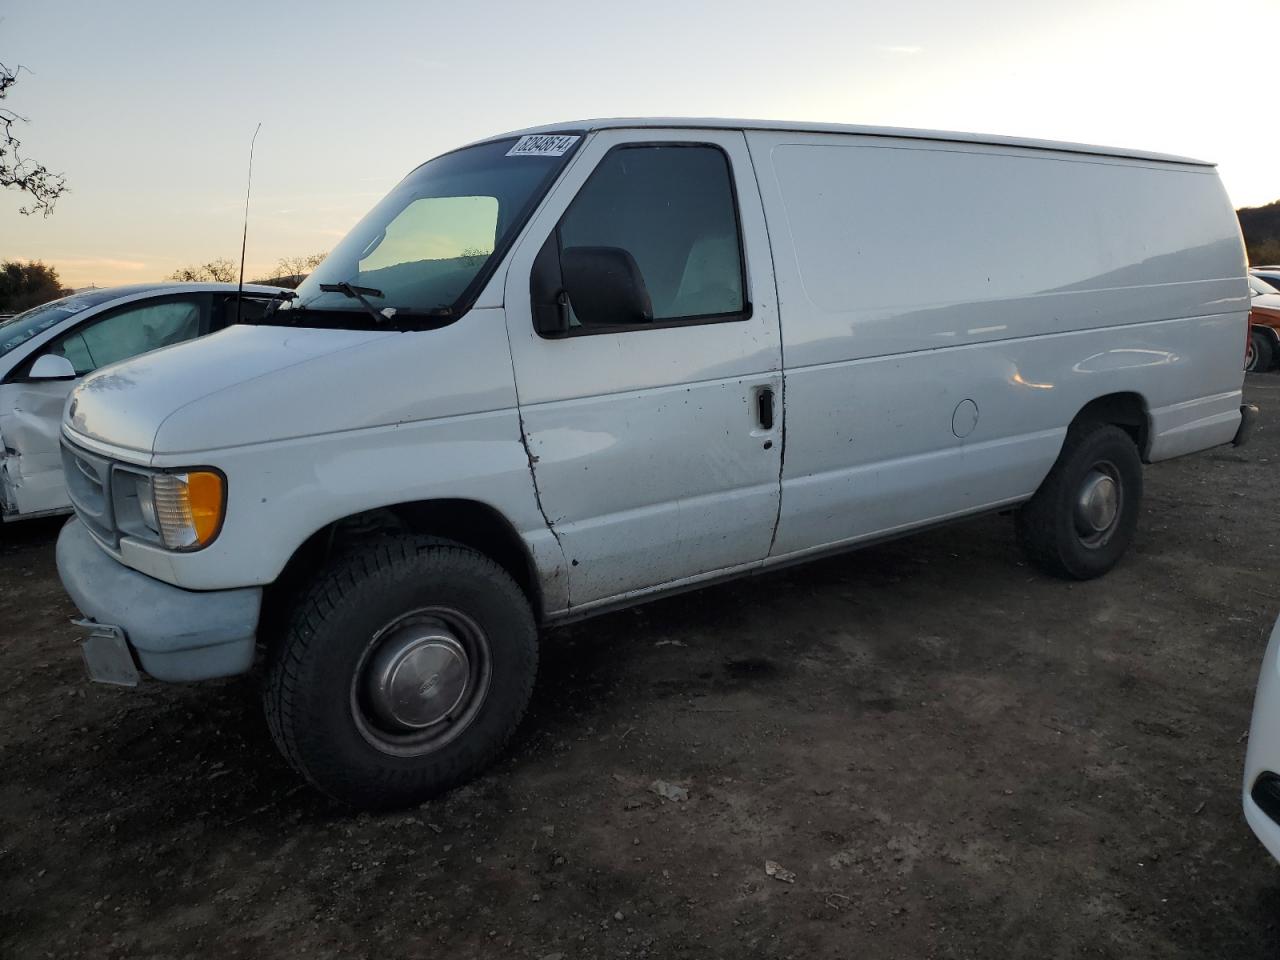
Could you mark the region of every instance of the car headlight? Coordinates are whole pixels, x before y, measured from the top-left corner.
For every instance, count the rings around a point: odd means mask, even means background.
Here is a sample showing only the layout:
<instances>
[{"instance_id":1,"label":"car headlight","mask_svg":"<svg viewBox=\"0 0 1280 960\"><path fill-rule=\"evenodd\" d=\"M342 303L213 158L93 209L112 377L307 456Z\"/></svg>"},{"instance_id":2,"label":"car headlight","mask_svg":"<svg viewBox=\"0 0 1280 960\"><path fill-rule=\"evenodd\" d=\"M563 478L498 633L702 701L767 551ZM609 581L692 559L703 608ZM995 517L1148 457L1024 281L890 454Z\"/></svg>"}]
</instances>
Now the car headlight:
<instances>
[{"instance_id":1,"label":"car headlight","mask_svg":"<svg viewBox=\"0 0 1280 960\"><path fill-rule=\"evenodd\" d=\"M143 521L150 528L159 534L165 547L177 550L198 549L213 541L222 526L226 500L225 480L220 473L209 470L192 470L185 472L153 474L149 477L138 477L138 499Z\"/></svg>"},{"instance_id":2,"label":"car headlight","mask_svg":"<svg viewBox=\"0 0 1280 960\"><path fill-rule=\"evenodd\" d=\"M145 526L155 533L160 534L160 527L156 514L150 476L132 475L135 486L135 493L140 513Z\"/></svg>"}]
</instances>

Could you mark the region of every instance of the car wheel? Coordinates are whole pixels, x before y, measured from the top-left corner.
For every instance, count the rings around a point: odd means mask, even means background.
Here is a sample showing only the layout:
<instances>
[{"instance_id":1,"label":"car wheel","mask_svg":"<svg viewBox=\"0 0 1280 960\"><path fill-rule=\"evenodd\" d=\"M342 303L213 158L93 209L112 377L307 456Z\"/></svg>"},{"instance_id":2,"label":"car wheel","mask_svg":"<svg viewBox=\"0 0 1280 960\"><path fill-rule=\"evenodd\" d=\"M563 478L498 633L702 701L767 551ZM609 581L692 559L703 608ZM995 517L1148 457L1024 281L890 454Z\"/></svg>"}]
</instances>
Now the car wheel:
<instances>
[{"instance_id":1,"label":"car wheel","mask_svg":"<svg viewBox=\"0 0 1280 960\"><path fill-rule=\"evenodd\" d=\"M1262 372L1270 369L1274 360L1274 346L1268 335L1256 329L1250 332L1244 368L1246 372Z\"/></svg>"},{"instance_id":2,"label":"car wheel","mask_svg":"<svg viewBox=\"0 0 1280 960\"><path fill-rule=\"evenodd\" d=\"M286 636L270 653L264 688L265 713L274 739L291 765L319 790L344 803L364 809L386 809L418 804L474 777L499 755L517 726L531 698L538 658L537 631L529 602L517 584L495 561L469 548L437 539L405 536L377 540L340 559L323 574L297 608Z\"/></svg>"},{"instance_id":3,"label":"car wheel","mask_svg":"<svg viewBox=\"0 0 1280 960\"><path fill-rule=\"evenodd\" d=\"M1034 496L1018 511L1016 523L1019 540L1030 559L1047 572L1064 578L1083 580L1096 578L1114 567L1127 549L1135 531L1142 492L1142 465L1133 437L1115 425L1089 424L1072 426L1056 462Z\"/></svg>"}]
</instances>

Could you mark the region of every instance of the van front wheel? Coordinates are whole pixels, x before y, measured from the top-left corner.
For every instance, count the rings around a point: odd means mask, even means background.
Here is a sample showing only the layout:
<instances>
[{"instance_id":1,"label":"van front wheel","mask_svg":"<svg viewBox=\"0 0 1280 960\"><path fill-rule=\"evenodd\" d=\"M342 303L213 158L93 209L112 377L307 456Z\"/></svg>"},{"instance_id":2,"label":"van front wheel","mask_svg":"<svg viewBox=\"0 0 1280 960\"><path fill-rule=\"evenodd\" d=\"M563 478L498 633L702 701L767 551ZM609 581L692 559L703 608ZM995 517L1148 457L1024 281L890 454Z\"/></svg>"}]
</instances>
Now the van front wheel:
<instances>
[{"instance_id":1,"label":"van front wheel","mask_svg":"<svg viewBox=\"0 0 1280 960\"><path fill-rule=\"evenodd\" d=\"M1134 441L1124 430L1113 425L1094 425L1073 426L1053 467L1035 495L1017 513L1017 534L1028 557L1048 573L1068 579L1086 580L1101 576L1113 567L1128 548L1136 528L1142 489L1142 465Z\"/></svg>"},{"instance_id":2,"label":"van front wheel","mask_svg":"<svg viewBox=\"0 0 1280 960\"><path fill-rule=\"evenodd\" d=\"M376 540L341 558L324 572L296 610L286 637L270 652L264 687L265 712L274 740L293 767L318 789L339 801L368 810L415 805L472 778L499 755L519 722L530 700L537 667L537 634L531 607L517 584L495 561L467 547L431 538L402 536Z\"/></svg>"}]
</instances>

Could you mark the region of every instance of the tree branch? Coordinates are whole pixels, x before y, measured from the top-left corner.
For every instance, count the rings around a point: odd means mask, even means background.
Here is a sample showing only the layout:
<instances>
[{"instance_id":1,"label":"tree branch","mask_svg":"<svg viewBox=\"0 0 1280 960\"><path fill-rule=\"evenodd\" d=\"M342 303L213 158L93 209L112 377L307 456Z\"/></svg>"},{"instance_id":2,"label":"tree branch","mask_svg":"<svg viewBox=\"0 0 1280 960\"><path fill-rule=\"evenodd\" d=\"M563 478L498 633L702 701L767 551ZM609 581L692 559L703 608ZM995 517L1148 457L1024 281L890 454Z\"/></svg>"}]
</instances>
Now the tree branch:
<instances>
[{"instance_id":1,"label":"tree branch","mask_svg":"<svg viewBox=\"0 0 1280 960\"><path fill-rule=\"evenodd\" d=\"M14 124L27 122L27 118L10 109L0 107L0 188L15 188L29 196L32 203L19 209L22 214L29 215L38 211L46 217L51 214L58 198L67 192L65 176L51 172L43 165L20 154L21 142L13 133ZM20 63L15 70L0 62L0 100L4 99L24 68Z\"/></svg>"}]
</instances>

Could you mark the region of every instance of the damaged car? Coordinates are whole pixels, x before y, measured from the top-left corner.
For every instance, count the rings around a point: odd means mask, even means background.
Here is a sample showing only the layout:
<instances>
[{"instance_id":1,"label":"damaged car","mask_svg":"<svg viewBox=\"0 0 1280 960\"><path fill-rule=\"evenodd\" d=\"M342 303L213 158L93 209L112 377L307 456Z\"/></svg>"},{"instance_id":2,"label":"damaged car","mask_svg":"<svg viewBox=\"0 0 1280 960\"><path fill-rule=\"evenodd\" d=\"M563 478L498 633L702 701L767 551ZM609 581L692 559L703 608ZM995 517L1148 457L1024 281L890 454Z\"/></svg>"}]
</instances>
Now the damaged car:
<instances>
[{"instance_id":1,"label":"damaged car","mask_svg":"<svg viewBox=\"0 0 1280 960\"><path fill-rule=\"evenodd\" d=\"M0 515L6 521L70 512L59 445L61 419L66 399L78 380L104 366L217 331L237 321L263 315L267 303L291 293L278 287L246 284L238 305L236 283L169 283L134 285L84 291L31 309L0 322Z\"/></svg>"}]
</instances>

